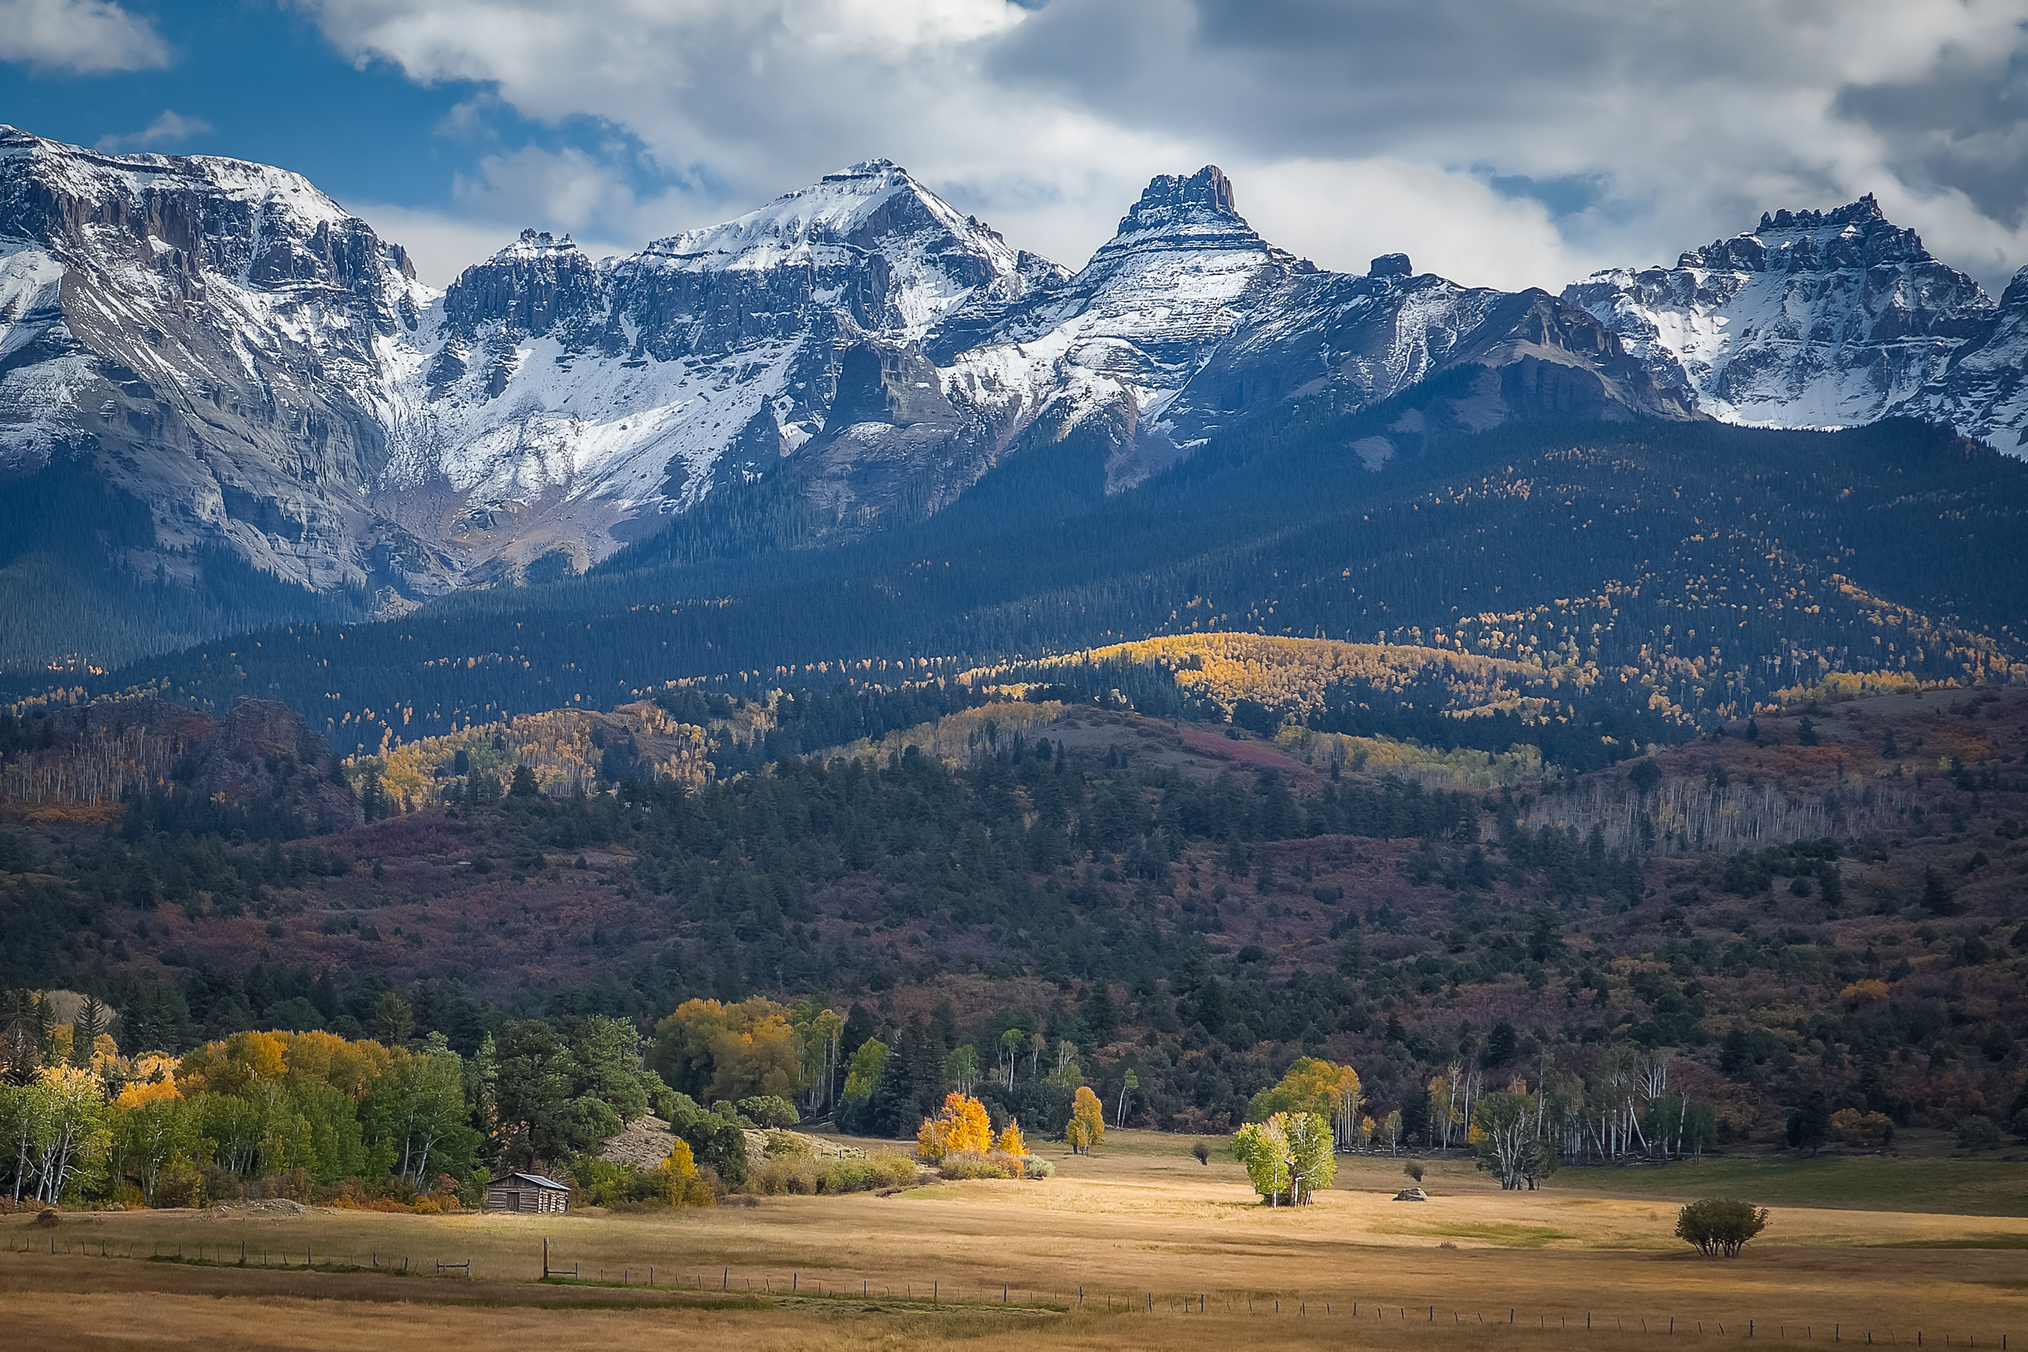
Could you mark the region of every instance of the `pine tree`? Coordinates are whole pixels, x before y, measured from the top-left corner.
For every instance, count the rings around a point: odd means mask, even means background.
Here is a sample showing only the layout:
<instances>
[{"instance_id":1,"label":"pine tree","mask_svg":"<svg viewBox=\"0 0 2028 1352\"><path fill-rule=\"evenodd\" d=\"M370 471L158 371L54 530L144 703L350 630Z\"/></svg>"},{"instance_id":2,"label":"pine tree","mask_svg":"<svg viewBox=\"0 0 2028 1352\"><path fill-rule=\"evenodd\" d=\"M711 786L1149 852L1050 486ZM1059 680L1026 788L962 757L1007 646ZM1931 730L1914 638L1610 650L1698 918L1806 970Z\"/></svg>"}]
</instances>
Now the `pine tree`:
<instances>
[{"instance_id":1,"label":"pine tree","mask_svg":"<svg viewBox=\"0 0 2028 1352\"><path fill-rule=\"evenodd\" d=\"M89 1069L92 1064L98 1037L106 1032L110 1019L110 1011L94 997L88 996L74 1018L72 1026L72 1044L70 1062L74 1067Z\"/></svg>"}]
</instances>

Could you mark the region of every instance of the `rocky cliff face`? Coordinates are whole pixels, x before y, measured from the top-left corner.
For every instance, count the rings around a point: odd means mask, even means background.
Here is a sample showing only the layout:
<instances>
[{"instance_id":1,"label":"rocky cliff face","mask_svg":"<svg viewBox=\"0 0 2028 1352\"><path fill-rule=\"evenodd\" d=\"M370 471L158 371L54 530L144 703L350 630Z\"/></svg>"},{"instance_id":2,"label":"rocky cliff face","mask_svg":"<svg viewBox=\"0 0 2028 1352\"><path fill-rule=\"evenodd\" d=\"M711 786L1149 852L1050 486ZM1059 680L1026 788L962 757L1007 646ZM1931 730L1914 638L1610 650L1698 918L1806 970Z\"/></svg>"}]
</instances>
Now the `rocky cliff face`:
<instances>
[{"instance_id":1,"label":"rocky cliff face","mask_svg":"<svg viewBox=\"0 0 2028 1352\"><path fill-rule=\"evenodd\" d=\"M1947 424L2015 455L2028 454L2028 267L2015 274L1988 320L1952 352L1942 372L1891 411Z\"/></svg>"},{"instance_id":2,"label":"rocky cliff face","mask_svg":"<svg viewBox=\"0 0 2028 1352\"><path fill-rule=\"evenodd\" d=\"M1682 254L1675 267L1603 272L1564 290L1563 299L1589 311L1617 334L1626 348L1646 362L1658 381L1715 418L1752 425L1837 427L1869 423L1893 411L1916 411L1916 395L1943 375L1958 350L1991 327L1995 304L1973 279L1933 258L1915 233L1892 225L1871 196L1828 212L1785 210L1762 217L1758 230Z\"/></svg>"},{"instance_id":3,"label":"rocky cliff face","mask_svg":"<svg viewBox=\"0 0 2028 1352\"><path fill-rule=\"evenodd\" d=\"M386 371L399 363L432 298L414 282L406 255L292 173L228 159L101 155L0 128L0 475L33 472L55 457L84 458L108 484L148 505L158 547L131 560L136 572L188 577L197 545L223 544L262 570L315 591L374 588L390 603L449 580L432 553L370 510L363 498L387 464L396 411L387 396Z\"/></svg>"}]
</instances>

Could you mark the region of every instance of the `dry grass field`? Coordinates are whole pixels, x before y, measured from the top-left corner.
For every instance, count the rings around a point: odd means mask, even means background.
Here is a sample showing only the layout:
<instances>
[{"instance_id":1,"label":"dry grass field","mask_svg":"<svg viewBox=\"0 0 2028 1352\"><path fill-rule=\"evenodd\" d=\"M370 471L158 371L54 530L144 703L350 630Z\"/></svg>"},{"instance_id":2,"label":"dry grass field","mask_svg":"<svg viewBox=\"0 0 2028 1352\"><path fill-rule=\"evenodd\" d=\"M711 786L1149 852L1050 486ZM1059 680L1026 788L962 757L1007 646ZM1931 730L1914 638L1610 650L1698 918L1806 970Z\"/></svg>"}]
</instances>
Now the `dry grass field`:
<instances>
[{"instance_id":1,"label":"dry grass field","mask_svg":"<svg viewBox=\"0 0 2028 1352\"><path fill-rule=\"evenodd\" d=\"M786 1197L701 1211L547 1217L149 1212L69 1216L53 1229L31 1228L27 1215L0 1220L0 1342L16 1347L403 1348L856 1348L1195 1348L1266 1337L1288 1346L1647 1347L1663 1337L1762 1340L1867 1344L2011 1347L2028 1334L2028 1218L1929 1210L1917 1166L1905 1208L1884 1207L1872 1181L1862 1208L1777 1205L1769 1232L1738 1261L1706 1260L1672 1237L1675 1203L1739 1167L1722 1163L1639 1173L1566 1175L1544 1192L1505 1195L1462 1163L1432 1166L1427 1204L1393 1202L1399 1162L1347 1160L1336 1188L1300 1212L1260 1208L1234 1163L1191 1159L1188 1138L1116 1132L1094 1158L1055 1157L1061 1172L1051 1181L937 1183L892 1196ZM1994 1162L1986 1211L2017 1210L2028 1170ZM581 1284L539 1282L543 1236L555 1262L583 1273ZM473 1278L434 1276L434 1261L469 1259ZM406 1257L422 1277L372 1271Z\"/></svg>"}]
</instances>

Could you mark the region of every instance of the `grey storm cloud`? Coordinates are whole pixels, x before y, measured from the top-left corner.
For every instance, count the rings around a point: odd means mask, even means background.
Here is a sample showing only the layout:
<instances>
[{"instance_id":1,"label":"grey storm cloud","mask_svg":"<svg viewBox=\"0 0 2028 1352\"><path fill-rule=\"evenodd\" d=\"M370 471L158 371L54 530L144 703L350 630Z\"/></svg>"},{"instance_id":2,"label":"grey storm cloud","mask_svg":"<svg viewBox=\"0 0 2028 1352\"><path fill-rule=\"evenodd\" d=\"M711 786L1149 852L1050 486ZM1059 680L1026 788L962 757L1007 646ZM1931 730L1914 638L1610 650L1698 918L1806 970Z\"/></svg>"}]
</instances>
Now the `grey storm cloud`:
<instances>
[{"instance_id":1,"label":"grey storm cloud","mask_svg":"<svg viewBox=\"0 0 2028 1352\"><path fill-rule=\"evenodd\" d=\"M1343 268L1397 247L1466 281L1554 286L1589 267L1654 261L1750 226L1766 208L1836 205L1870 191L1944 257L1995 285L2028 257L2028 35L2019 0L1544 0L1499 5L1477 0L1056 0L1019 6L997 0L586 0L567 8L514 0L291 0L354 58L389 60L416 80L477 80L525 116L552 122L587 116L623 129L670 177L661 191L601 191L590 176L626 177L624 164L550 163L538 152L500 153L465 209L528 212L553 183L558 224L641 239L745 208L847 162L877 154L895 158L1021 243L1074 264L1103 239L1146 177L1217 161L1238 182L1242 208L1276 241Z\"/></svg>"},{"instance_id":2,"label":"grey storm cloud","mask_svg":"<svg viewBox=\"0 0 2028 1352\"><path fill-rule=\"evenodd\" d=\"M2002 61L1976 61L1961 53L1952 53L1929 78L1915 81L1850 86L1840 91L1836 111L1875 130L1888 148L1888 161L1904 181L1937 190L1957 189L1965 193L1983 213L2018 229L2028 208L2028 96L2028 50L2016 49Z\"/></svg>"}]
</instances>

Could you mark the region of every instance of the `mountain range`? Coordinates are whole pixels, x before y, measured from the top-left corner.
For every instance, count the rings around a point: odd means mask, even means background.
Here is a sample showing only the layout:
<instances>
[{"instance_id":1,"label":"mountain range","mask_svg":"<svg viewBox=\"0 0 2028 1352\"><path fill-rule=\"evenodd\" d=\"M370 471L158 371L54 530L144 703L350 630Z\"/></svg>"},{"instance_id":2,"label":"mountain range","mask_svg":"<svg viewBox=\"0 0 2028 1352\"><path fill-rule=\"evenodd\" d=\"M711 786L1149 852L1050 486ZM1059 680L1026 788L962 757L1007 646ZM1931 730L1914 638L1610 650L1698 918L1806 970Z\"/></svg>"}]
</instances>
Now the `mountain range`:
<instances>
[{"instance_id":1,"label":"mountain range","mask_svg":"<svg viewBox=\"0 0 2028 1352\"><path fill-rule=\"evenodd\" d=\"M438 292L418 282L406 253L293 173L225 158L108 155L0 128L0 474L16 504L0 567L56 595L91 568L156 590L124 635L54 619L0 635L11 663L120 657L278 618L389 616L463 587L569 578L623 552L704 551L742 511L792 516L794 543L844 543L942 513L985 480L1042 450L1122 493L1253 418L1325 398L1341 413L1376 407L1449 372L1445 391L1347 443L1343 453L1376 468L1434 428L1481 430L1518 420L1718 420L1767 427L1836 427L1913 415L2016 452L2028 427L2028 275L1996 302L1864 200L1829 212L1775 212L1754 231L1683 255L1675 267L1603 272L1554 294L1464 287L1387 254L1361 276L1323 270L1264 241L1239 213L1234 185L1216 168L1153 180L1108 242L1076 273L1015 247L884 159L857 164L730 222L657 240L635 255L593 261L568 239L530 230ZM103 626L114 608L75 603Z\"/></svg>"}]
</instances>

